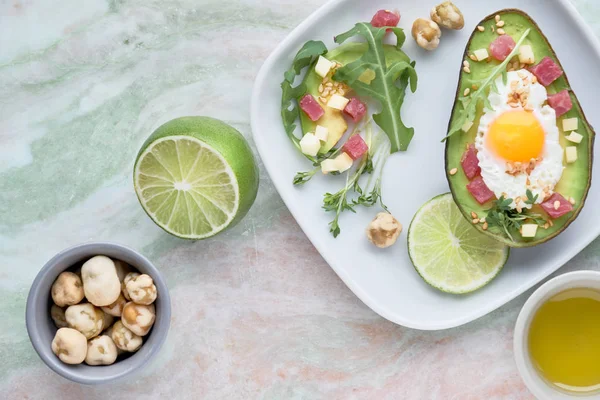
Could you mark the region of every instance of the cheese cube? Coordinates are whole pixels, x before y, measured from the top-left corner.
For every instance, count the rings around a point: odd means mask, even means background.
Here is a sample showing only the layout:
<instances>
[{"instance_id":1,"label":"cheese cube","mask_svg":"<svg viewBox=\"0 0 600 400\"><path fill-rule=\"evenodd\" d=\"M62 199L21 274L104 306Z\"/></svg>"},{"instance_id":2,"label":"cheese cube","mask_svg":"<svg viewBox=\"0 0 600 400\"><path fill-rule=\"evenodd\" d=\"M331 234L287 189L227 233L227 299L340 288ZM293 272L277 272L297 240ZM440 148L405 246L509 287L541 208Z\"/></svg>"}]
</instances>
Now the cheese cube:
<instances>
[{"instance_id":1,"label":"cheese cube","mask_svg":"<svg viewBox=\"0 0 600 400\"><path fill-rule=\"evenodd\" d=\"M463 132L468 132L471 128L473 125L473 121L469 121L467 120L463 125L461 129L462 129Z\"/></svg>"},{"instance_id":2,"label":"cheese cube","mask_svg":"<svg viewBox=\"0 0 600 400\"><path fill-rule=\"evenodd\" d=\"M316 156L321 146L320 140L312 133L306 133L300 141L300 146L303 153L310 156Z\"/></svg>"},{"instance_id":3,"label":"cheese cube","mask_svg":"<svg viewBox=\"0 0 600 400\"><path fill-rule=\"evenodd\" d=\"M324 127L320 125L317 125L314 133L315 137L321 141L326 142L328 137L328 128Z\"/></svg>"},{"instance_id":4,"label":"cheese cube","mask_svg":"<svg viewBox=\"0 0 600 400\"><path fill-rule=\"evenodd\" d=\"M576 161L577 159L577 147L573 146L569 146L565 148L565 155L567 163L572 163Z\"/></svg>"},{"instance_id":5,"label":"cheese cube","mask_svg":"<svg viewBox=\"0 0 600 400\"><path fill-rule=\"evenodd\" d=\"M574 143L581 143L583 136L574 131L573 131L569 134L571 135L566 136L566 139Z\"/></svg>"},{"instance_id":6,"label":"cheese cube","mask_svg":"<svg viewBox=\"0 0 600 400\"><path fill-rule=\"evenodd\" d=\"M329 100L327 104L328 107L336 109L341 111L345 108L349 101L349 99L343 96L336 94L334 94Z\"/></svg>"},{"instance_id":7,"label":"cheese cube","mask_svg":"<svg viewBox=\"0 0 600 400\"><path fill-rule=\"evenodd\" d=\"M535 61L533 50L531 45L521 45L519 49L519 61L524 64L533 64Z\"/></svg>"},{"instance_id":8,"label":"cheese cube","mask_svg":"<svg viewBox=\"0 0 600 400\"><path fill-rule=\"evenodd\" d=\"M536 235L537 230L538 226L537 224L523 224L521 227L521 233L522 237L527 238L534 238Z\"/></svg>"},{"instance_id":9,"label":"cheese cube","mask_svg":"<svg viewBox=\"0 0 600 400\"><path fill-rule=\"evenodd\" d=\"M326 159L321 162L321 169L323 174L326 174L330 172L337 172L338 170L337 164L335 160L336 159Z\"/></svg>"},{"instance_id":10,"label":"cheese cube","mask_svg":"<svg viewBox=\"0 0 600 400\"><path fill-rule=\"evenodd\" d=\"M477 60L478 61L483 61L489 58L489 55L487 49L483 48L481 49L475 50L473 54Z\"/></svg>"},{"instance_id":11,"label":"cheese cube","mask_svg":"<svg viewBox=\"0 0 600 400\"><path fill-rule=\"evenodd\" d=\"M572 118L568 119L564 119L563 122L563 131L567 132L568 131L572 131L577 130L578 126L578 118Z\"/></svg>"},{"instance_id":12,"label":"cheese cube","mask_svg":"<svg viewBox=\"0 0 600 400\"><path fill-rule=\"evenodd\" d=\"M323 77L327 76L327 75L333 66L335 64L322 56L319 56L318 60L315 66L315 71L319 76Z\"/></svg>"},{"instance_id":13,"label":"cheese cube","mask_svg":"<svg viewBox=\"0 0 600 400\"><path fill-rule=\"evenodd\" d=\"M350 157L347 153L343 152L334 159L339 172L343 172L349 169L352 165L354 160Z\"/></svg>"}]
</instances>

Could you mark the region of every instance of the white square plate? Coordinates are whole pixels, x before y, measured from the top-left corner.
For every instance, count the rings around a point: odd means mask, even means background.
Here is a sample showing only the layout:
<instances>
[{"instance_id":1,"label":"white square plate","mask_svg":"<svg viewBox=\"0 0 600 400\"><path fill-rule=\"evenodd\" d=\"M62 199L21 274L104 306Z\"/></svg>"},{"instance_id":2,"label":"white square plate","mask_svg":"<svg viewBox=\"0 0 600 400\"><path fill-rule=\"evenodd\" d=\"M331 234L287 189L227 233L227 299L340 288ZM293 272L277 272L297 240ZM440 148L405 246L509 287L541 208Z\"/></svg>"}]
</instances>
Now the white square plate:
<instances>
[{"instance_id":1,"label":"white square plate","mask_svg":"<svg viewBox=\"0 0 600 400\"><path fill-rule=\"evenodd\" d=\"M471 321L501 306L548 276L575 255L600 234L600 214L594 208L600 201L600 193L593 184L586 205L576 221L558 237L545 244L529 249L514 249L503 271L491 284L472 294L459 296L444 294L428 286L415 271L409 259L406 244L406 230L414 214L422 204L434 196L449 191L444 172L444 145L439 142L445 134L454 98L462 55L471 32L482 18L500 9L518 7L530 15L548 37L591 124L600 125L600 86L600 43L568 0L455 0L465 16L466 25L462 31L443 31L440 47L433 52L424 52L408 37L404 49L416 63L420 86L415 94L408 94L402 111L404 123L415 128L415 135L407 152L393 154L388 160L384 174L383 193L386 204L405 228L396 245L386 250L378 250L367 241L364 231L377 209L360 209L357 215L345 212L340 221L341 235L335 240L329 232L328 222L334 217L321 208L324 193L336 190L343 185L343 178L318 176L302 187L292 186L292 179L296 172L310 169L310 163L297 152L286 136L280 118L281 82L296 52L308 39L323 40L330 49L334 47L333 37L349 29L358 21L368 21L378 9L399 9L402 16L400 24L409 37L412 21L419 17L427 17L431 6L437 2L373 0L333 0L322 7L296 28L267 59L256 79L251 106L252 131L260 154L275 186L302 229L324 258L353 292L365 303L380 315L398 324L417 329L432 330L454 327ZM596 162L593 170L596 176L599 167Z\"/></svg>"}]
</instances>

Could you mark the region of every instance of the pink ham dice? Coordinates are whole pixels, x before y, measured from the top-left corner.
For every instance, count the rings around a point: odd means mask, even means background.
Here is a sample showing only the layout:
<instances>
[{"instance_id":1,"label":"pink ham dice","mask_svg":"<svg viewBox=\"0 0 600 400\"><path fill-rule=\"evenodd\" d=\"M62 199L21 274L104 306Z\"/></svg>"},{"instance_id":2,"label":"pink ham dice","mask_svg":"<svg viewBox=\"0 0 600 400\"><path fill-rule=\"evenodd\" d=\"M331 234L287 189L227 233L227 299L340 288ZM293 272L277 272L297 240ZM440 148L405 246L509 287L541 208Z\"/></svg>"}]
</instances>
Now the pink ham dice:
<instances>
[{"instance_id":1,"label":"pink ham dice","mask_svg":"<svg viewBox=\"0 0 600 400\"><path fill-rule=\"evenodd\" d=\"M355 123L359 122L363 117L365 115L367 110L366 105L359 100L355 97L352 97L344 109L344 113L350 116Z\"/></svg>"},{"instance_id":2,"label":"pink ham dice","mask_svg":"<svg viewBox=\"0 0 600 400\"><path fill-rule=\"evenodd\" d=\"M467 189L471 194L478 202L478 203L483 204L494 198L494 194L487 186L483 180L482 176L478 176L467 185Z\"/></svg>"},{"instance_id":3,"label":"pink ham dice","mask_svg":"<svg viewBox=\"0 0 600 400\"><path fill-rule=\"evenodd\" d=\"M554 62L550 57L547 56L542 59L542 61L536 65L531 67L530 70L537 78L538 82L544 86L548 86L561 76L563 75L563 72L559 65Z\"/></svg>"},{"instance_id":4,"label":"pink ham dice","mask_svg":"<svg viewBox=\"0 0 600 400\"><path fill-rule=\"evenodd\" d=\"M572 102L569 93L567 89L562 91L548 96L548 104L554 109L556 113L556 117L560 117L572 109Z\"/></svg>"},{"instance_id":5,"label":"pink ham dice","mask_svg":"<svg viewBox=\"0 0 600 400\"><path fill-rule=\"evenodd\" d=\"M555 219L560 217L572 211L573 207L571 203L558 193L554 193L549 199L541 203L541 207L546 211L551 218ZM556 202L558 202L558 207L554 207Z\"/></svg>"},{"instance_id":6,"label":"pink ham dice","mask_svg":"<svg viewBox=\"0 0 600 400\"><path fill-rule=\"evenodd\" d=\"M465 174L470 181L476 176L480 174L481 170L479 166L479 162L477 156L477 151L472 143L465 152L462 157L461 161L461 165Z\"/></svg>"},{"instance_id":7,"label":"pink ham dice","mask_svg":"<svg viewBox=\"0 0 600 400\"><path fill-rule=\"evenodd\" d=\"M371 20L371 25L374 27L396 27L400 20L400 15L391 11L387 10L378 10Z\"/></svg>"},{"instance_id":8,"label":"pink ham dice","mask_svg":"<svg viewBox=\"0 0 600 400\"><path fill-rule=\"evenodd\" d=\"M360 135L353 135L343 146L343 151L346 153L354 160L361 158L368 150L368 146Z\"/></svg>"},{"instance_id":9,"label":"pink ham dice","mask_svg":"<svg viewBox=\"0 0 600 400\"><path fill-rule=\"evenodd\" d=\"M508 55L512 52L516 45L516 44L512 37L507 35L500 36L490 44L490 53L495 60L504 61Z\"/></svg>"},{"instance_id":10,"label":"pink ham dice","mask_svg":"<svg viewBox=\"0 0 600 400\"><path fill-rule=\"evenodd\" d=\"M324 115L324 111L320 104L316 101L312 95L306 94L300 101L300 107L305 114L313 121L317 121Z\"/></svg>"}]
</instances>

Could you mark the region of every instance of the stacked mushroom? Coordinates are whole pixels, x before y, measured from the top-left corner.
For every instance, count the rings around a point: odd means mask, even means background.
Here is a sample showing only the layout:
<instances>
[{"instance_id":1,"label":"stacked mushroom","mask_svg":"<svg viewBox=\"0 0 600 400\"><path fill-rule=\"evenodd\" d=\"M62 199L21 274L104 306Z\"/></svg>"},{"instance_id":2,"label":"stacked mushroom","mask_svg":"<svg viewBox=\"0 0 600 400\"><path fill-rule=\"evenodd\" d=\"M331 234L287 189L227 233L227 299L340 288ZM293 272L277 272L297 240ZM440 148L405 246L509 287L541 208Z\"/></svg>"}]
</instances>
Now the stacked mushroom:
<instances>
[{"instance_id":1,"label":"stacked mushroom","mask_svg":"<svg viewBox=\"0 0 600 400\"><path fill-rule=\"evenodd\" d=\"M84 263L79 271L72 272L66 271L61 273L52 285L51 296L54 302L51 308L51 317L58 329L52 343L52 350L62 362L69 364L79 364L84 362L89 365L110 365L116 361L118 354L137 351L143 343L143 336L147 335L155 321L155 308L153 304L158 294L152 278L148 275L132 271L129 265L119 260L113 260L105 256L95 256ZM120 319L113 324L115 317Z\"/></svg>"}]
</instances>

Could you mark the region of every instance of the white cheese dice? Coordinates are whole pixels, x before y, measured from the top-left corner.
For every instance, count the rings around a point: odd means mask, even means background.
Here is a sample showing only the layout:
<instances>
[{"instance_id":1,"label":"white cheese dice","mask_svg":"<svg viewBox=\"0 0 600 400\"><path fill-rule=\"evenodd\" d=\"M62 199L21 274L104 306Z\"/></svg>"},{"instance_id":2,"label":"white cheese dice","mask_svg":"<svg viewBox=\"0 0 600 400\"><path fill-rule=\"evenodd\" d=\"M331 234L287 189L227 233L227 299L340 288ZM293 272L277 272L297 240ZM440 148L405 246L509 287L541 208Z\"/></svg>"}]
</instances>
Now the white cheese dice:
<instances>
[{"instance_id":1,"label":"white cheese dice","mask_svg":"<svg viewBox=\"0 0 600 400\"><path fill-rule=\"evenodd\" d=\"M527 238L534 238L536 235L537 230L538 226L537 224L523 224L521 227L521 233L522 237Z\"/></svg>"},{"instance_id":2,"label":"white cheese dice","mask_svg":"<svg viewBox=\"0 0 600 400\"><path fill-rule=\"evenodd\" d=\"M341 111L345 108L349 101L349 99L343 96L336 94L334 94L329 100L327 104L328 107L336 109Z\"/></svg>"},{"instance_id":3,"label":"white cheese dice","mask_svg":"<svg viewBox=\"0 0 600 400\"><path fill-rule=\"evenodd\" d=\"M321 141L326 142L328 137L328 128L324 127L320 125L317 125L315 131L314 136Z\"/></svg>"},{"instance_id":4,"label":"white cheese dice","mask_svg":"<svg viewBox=\"0 0 600 400\"><path fill-rule=\"evenodd\" d=\"M321 169L323 174L326 174L330 172L337 172L338 170L337 164L335 160L336 159L326 159L321 162Z\"/></svg>"},{"instance_id":5,"label":"white cheese dice","mask_svg":"<svg viewBox=\"0 0 600 400\"><path fill-rule=\"evenodd\" d=\"M583 137L584 136L574 131L573 131L569 134L571 135L566 136L566 139L574 143L581 143Z\"/></svg>"},{"instance_id":6,"label":"white cheese dice","mask_svg":"<svg viewBox=\"0 0 600 400\"><path fill-rule=\"evenodd\" d=\"M569 146L565 148L565 155L567 163L572 163L576 161L577 159L577 147L573 146Z\"/></svg>"},{"instance_id":7,"label":"white cheese dice","mask_svg":"<svg viewBox=\"0 0 600 400\"><path fill-rule=\"evenodd\" d=\"M352 165L354 160L350 157L347 153L343 152L334 159L338 168L339 172L343 172L349 169Z\"/></svg>"},{"instance_id":8,"label":"white cheese dice","mask_svg":"<svg viewBox=\"0 0 600 400\"><path fill-rule=\"evenodd\" d=\"M531 45L521 45L519 49L519 61L524 64L533 64L535 61L533 50Z\"/></svg>"},{"instance_id":9,"label":"white cheese dice","mask_svg":"<svg viewBox=\"0 0 600 400\"><path fill-rule=\"evenodd\" d=\"M315 67L315 71L319 76L323 77L327 76L327 75L333 66L335 64L322 56L319 56L318 60Z\"/></svg>"},{"instance_id":10,"label":"white cheese dice","mask_svg":"<svg viewBox=\"0 0 600 400\"><path fill-rule=\"evenodd\" d=\"M487 49L483 48L474 51L473 54L477 60L478 61L483 61L489 58L489 55Z\"/></svg>"},{"instance_id":11,"label":"white cheese dice","mask_svg":"<svg viewBox=\"0 0 600 400\"><path fill-rule=\"evenodd\" d=\"M312 133L306 133L300 141L300 146L303 153L310 156L316 156L321 146L320 140Z\"/></svg>"},{"instance_id":12,"label":"white cheese dice","mask_svg":"<svg viewBox=\"0 0 600 400\"><path fill-rule=\"evenodd\" d=\"M471 128L473 125L473 121L469 121L467 120L463 125L461 129L462 129L463 132L468 132Z\"/></svg>"},{"instance_id":13,"label":"white cheese dice","mask_svg":"<svg viewBox=\"0 0 600 400\"><path fill-rule=\"evenodd\" d=\"M571 118L569 119L564 119L563 122L563 131L567 132L568 131L573 131L578 129L578 118Z\"/></svg>"}]
</instances>

